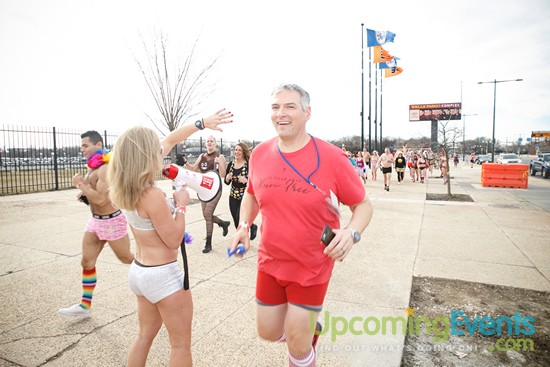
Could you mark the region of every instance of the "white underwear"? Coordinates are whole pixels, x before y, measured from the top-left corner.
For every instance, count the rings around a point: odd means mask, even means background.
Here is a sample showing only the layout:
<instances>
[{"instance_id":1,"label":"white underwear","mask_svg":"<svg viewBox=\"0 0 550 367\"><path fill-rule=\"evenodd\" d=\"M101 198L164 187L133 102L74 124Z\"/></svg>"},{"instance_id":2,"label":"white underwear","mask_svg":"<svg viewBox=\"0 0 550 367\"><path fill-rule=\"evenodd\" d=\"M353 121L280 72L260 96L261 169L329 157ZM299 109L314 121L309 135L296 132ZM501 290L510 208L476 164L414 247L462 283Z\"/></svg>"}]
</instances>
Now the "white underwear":
<instances>
[{"instance_id":1,"label":"white underwear","mask_svg":"<svg viewBox=\"0 0 550 367\"><path fill-rule=\"evenodd\" d=\"M175 261L164 265L154 266L147 266L140 263L135 259L130 266L128 277L130 290L138 296L143 296L152 303L154 304L176 292L183 288L184 275L180 268L179 264Z\"/></svg>"}]
</instances>

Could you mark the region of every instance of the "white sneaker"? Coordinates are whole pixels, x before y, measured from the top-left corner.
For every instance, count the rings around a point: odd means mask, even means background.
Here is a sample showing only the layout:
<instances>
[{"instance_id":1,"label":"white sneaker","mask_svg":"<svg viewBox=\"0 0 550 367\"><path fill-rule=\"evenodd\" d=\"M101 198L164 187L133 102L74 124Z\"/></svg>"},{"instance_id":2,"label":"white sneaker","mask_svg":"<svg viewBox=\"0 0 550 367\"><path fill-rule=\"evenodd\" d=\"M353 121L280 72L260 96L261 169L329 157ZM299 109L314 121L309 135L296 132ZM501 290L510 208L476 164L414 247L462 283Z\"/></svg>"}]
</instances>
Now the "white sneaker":
<instances>
[{"instance_id":1,"label":"white sneaker","mask_svg":"<svg viewBox=\"0 0 550 367\"><path fill-rule=\"evenodd\" d=\"M69 307L59 309L58 312L62 315L67 316L71 316L86 317L91 316L91 309L86 309L80 306L80 304L76 304Z\"/></svg>"}]
</instances>

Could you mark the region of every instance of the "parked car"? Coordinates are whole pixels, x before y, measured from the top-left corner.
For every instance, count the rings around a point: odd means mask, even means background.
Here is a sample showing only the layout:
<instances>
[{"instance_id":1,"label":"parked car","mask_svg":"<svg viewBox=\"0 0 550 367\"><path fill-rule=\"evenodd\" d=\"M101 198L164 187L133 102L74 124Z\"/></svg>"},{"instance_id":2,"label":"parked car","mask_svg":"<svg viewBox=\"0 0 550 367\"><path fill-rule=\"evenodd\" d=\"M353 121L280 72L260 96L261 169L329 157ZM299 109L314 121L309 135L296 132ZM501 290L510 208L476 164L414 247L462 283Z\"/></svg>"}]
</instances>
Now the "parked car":
<instances>
[{"instance_id":1,"label":"parked car","mask_svg":"<svg viewBox=\"0 0 550 367\"><path fill-rule=\"evenodd\" d=\"M543 153L539 154L537 158L530 161L530 175L535 176L537 172L540 172L542 177L546 178L550 178L550 153Z\"/></svg>"},{"instance_id":2,"label":"parked car","mask_svg":"<svg viewBox=\"0 0 550 367\"><path fill-rule=\"evenodd\" d=\"M490 162L492 157L491 154L484 154L482 155L477 155L475 159L475 163L477 164L481 164Z\"/></svg>"},{"instance_id":3,"label":"parked car","mask_svg":"<svg viewBox=\"0 0 550 367\"><path fill-rule=\"evenodd\" d=\"M521 161L518 155L514 153L501 153L498 158L497 161L497 163L506 164L517 163L521 163Z\"/></svg>"}]
</instances>

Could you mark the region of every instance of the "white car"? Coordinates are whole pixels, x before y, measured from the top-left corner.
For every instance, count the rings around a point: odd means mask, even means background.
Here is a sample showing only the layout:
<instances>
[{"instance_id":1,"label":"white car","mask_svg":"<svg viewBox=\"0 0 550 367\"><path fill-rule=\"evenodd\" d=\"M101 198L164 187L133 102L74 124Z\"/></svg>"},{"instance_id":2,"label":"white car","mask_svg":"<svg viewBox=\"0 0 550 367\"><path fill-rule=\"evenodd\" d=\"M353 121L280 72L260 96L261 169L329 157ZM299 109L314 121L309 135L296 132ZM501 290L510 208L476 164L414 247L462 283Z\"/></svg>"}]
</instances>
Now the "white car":
<instances>
[{"instance_id":1,"label":"white car","mask_svg":"<svg viewBox=\"0 0 550 367\"><path fill-rule=\"evenodd\" d=\"M497 161L497 163L505 164L516 163L521 163L521 161L518 155L513 153L501 153L498 158Z\"/></svg>"}]
</instances>

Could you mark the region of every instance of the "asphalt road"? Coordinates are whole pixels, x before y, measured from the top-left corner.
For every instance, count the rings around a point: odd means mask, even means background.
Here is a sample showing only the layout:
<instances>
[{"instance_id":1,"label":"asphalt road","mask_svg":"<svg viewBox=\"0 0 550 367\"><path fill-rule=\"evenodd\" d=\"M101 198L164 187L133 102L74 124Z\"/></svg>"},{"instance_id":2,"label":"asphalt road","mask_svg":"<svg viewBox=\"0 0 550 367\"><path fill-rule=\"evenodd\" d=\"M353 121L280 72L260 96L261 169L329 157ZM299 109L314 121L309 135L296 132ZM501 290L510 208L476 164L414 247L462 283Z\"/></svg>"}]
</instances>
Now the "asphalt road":
<instances>
[{"instance_id":1,"label":"asphalt road","mask_svg":"<svg viewBox=\"0 0 550 367\"><path fill-rule=\"evenodd\" d=\"M539 207L548 212L550 212L550 179L546 179L542 178L541 174L539 173L534 176L529 175L528 180L528 189L507 189L515 196L521 199L529 202ZM536 157L534 156L521 156L522 163L529 165L530 161Z\"/></svg>"},{"instance_id":2,"label":"asphalt road","mask_svg":"<svg viewBox=\"0 0 550 367\"><path fill-rule=\"evenodd\" d=\"M535 176L529 175L528 182L528 189L512 189L512 194L537 206L540 207L546 211L550 212L550 179L544 179L539 173Z\"/></svg>"}]
</instances>

